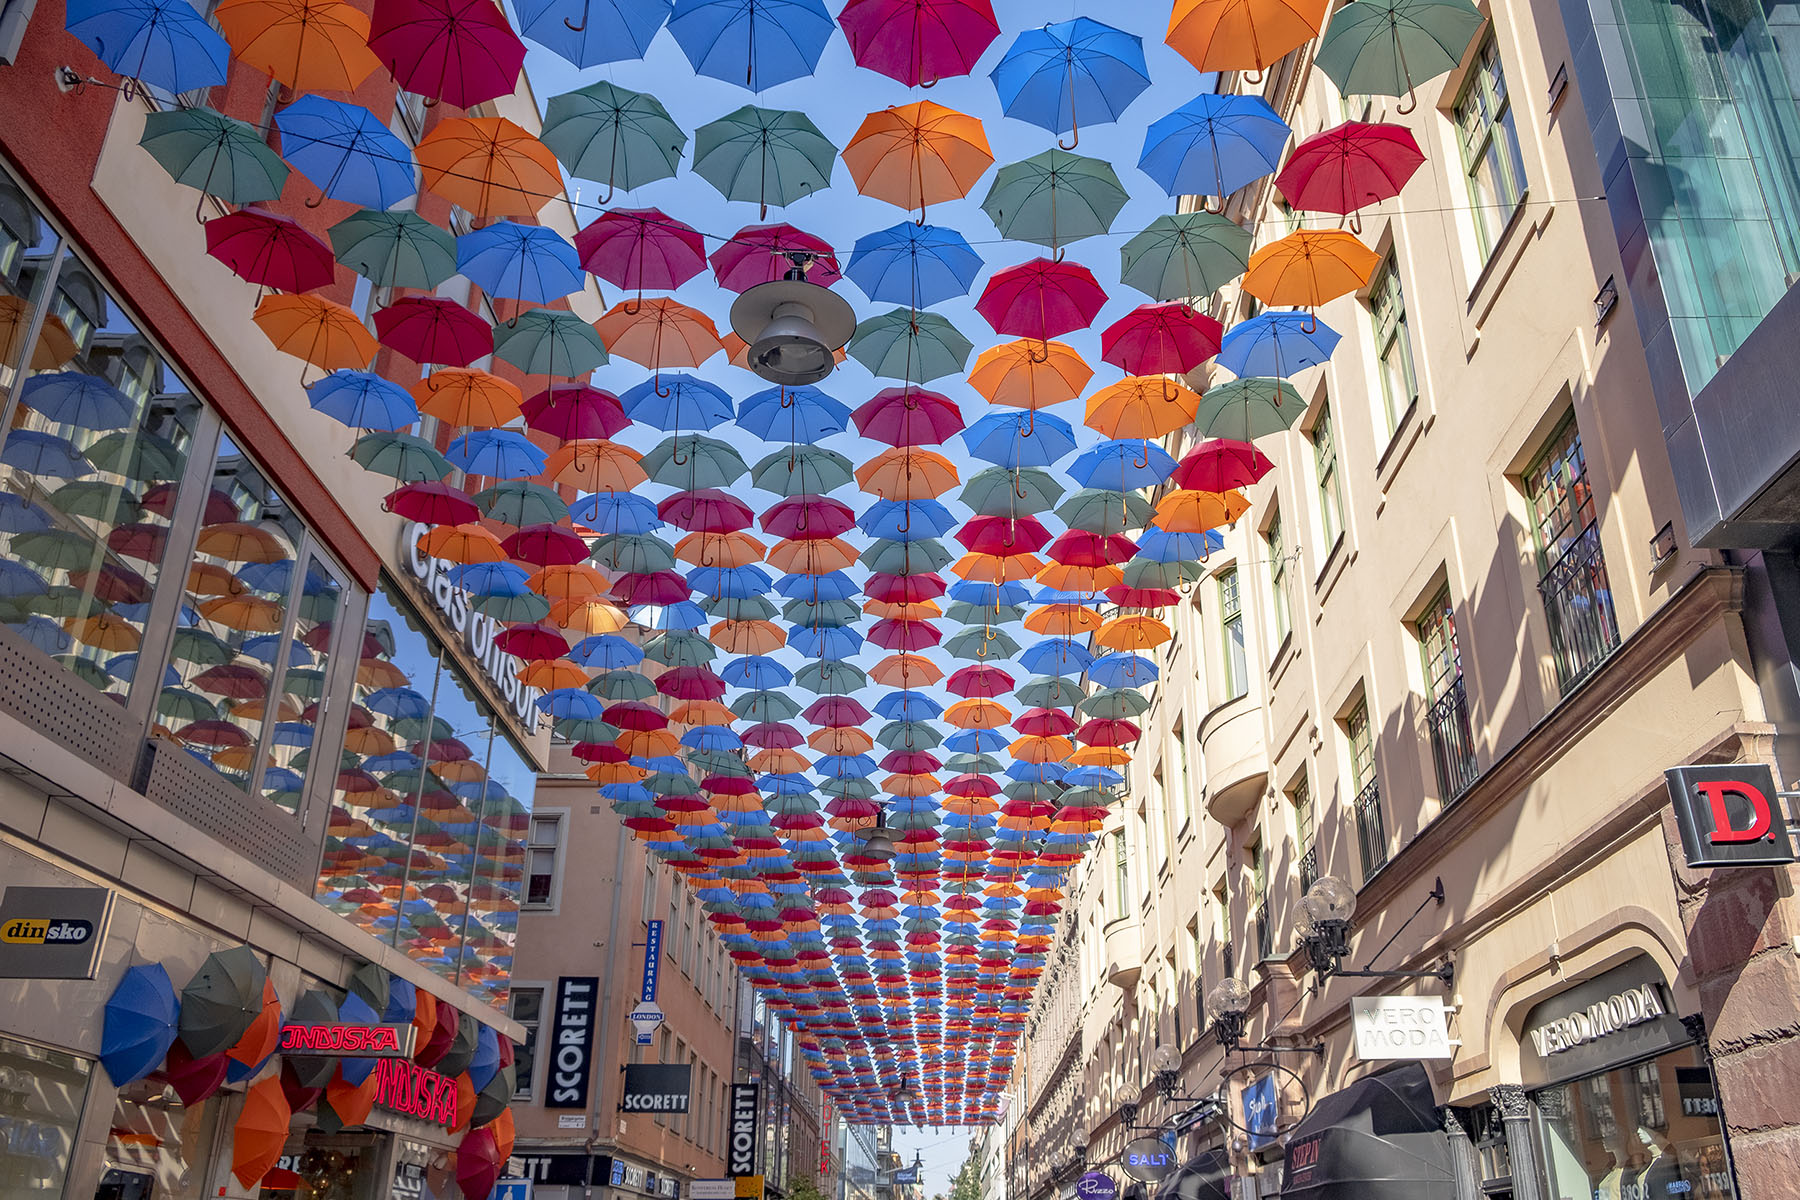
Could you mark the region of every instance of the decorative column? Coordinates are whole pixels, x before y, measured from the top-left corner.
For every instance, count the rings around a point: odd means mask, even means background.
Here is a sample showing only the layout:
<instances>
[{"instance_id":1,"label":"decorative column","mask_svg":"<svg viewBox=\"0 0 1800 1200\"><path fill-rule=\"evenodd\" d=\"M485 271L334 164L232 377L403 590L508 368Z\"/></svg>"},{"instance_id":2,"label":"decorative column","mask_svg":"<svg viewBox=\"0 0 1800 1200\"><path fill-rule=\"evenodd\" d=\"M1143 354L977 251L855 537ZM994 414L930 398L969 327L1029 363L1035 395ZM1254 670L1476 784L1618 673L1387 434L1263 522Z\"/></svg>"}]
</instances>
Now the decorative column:
<instances>
[{"instance_id":1,"label":"decorative column","mask_svg":"<svg viewBox=\"0 0 1800 1200\"><path fill-rule=\"evenodd\" d=\"M1545 1178L1538 1146L1532 1127L1530 1102L1523 1087L1516 1084L1501 1084L1489 1088L1490 1098L1503 1119L1506 1142L1511 1163L1514 1200L1545 1200Z\"/></svg>"},{"instance_id":2,"label":"decorative column","mask_svg":"<svg viewBox=\"0 0 1800 1200\"><path fill-rule=\"evenodd\" d=\"M1456 1200L1483 1200L1478 1154L1469 1136L1462 1109L1447 1105L1443 1109L1442 1125L1448 1140L1455 1190Z\"/></svg>"}]
</instances>

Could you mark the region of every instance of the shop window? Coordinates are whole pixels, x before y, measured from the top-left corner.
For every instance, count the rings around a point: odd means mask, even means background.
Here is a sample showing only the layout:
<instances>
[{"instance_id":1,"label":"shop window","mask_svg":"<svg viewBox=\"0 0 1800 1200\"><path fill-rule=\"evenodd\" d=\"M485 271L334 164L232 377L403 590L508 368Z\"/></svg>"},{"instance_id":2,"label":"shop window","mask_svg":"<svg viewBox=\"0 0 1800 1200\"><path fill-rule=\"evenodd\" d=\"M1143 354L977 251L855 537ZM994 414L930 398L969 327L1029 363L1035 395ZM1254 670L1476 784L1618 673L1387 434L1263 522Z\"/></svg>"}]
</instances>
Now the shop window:
<instances>
[{"instance_id":1,"label":"shop window","mask_svg":"<svg viewBox=\"0 0 1800 1200\"><path fill-rule=\"evenodd\" d=\"M1560 688L1566 695L1616 648L1620 640L1599 533L1596 508L1587 473L1579 430L1571 412L1527 469L1522 483L1532 510L1532 530L1539 572L1539 591L1544 607Z\"/></svg>"},{"instance_id":2,"label":"shop window","mask_svg":"<svg viewBox=\"0 0 1800 1200\"><path fill-rule=\"evenodd\" d=\"M173 1089L160 1080L148 1079L129 1083L119 1090L108 1135L106 1161L95 1200L202 1200L207 1195L206 1176L217 1128L219 1100L213 1098L196 1107L185 1107Z\"/></svg>"},{"instance_id":3,"label":"shop window","mask_svg":"<svg viewBox=\"0 0 1800 1200\"><path fill-rule=\"evenodd\" d=\"M1245 632L1237 568L1228 568L1215 577L1219 603L1223 674L1226 701L1245 695L1248 685Z\"/></svg>"},{"instance_id":4,"label":"shop window","mask_svg":"<svg viewBox=\"0 0 1800 1200\"><path fill-rule=\"evenodd\" d=\"M1453 110L1480 260L1484 263L1524 197L1527 183L1506 80L1494 37L1490 33L1476 57L1474 66Z\"/></svg>"},{"instance_id":5,"label":"shop window","mask_svg":"<svg viewBox=\"0 0 1800 1200\"><path fill-rule=\"evenodd\" d=\"M35 1200L59 1194L64 1187L90 1075L91 1063L71 1055L0 1035L0 1200Z\"/></svg>"},{"instance_id":6,"label":"shop window","mask_svg":"<svg viewBox=\"0 0 1800 1200\"><path fill-rule=\"evenodd\" d=\"M1405 299L1395 256L1391 252L1377 269L1370 285L1369 299L1375 344L1376 360L1382 388L1382 427L1384 434L1391 437L1405 414L1417 399L1418 391Z\"/></svg>"},{"instance_id":7,"label":"shop window","mask_svg":"<svg viewBox=\"0 0 1800 1200\"><path fill-rule=\"evenodd\" d=\"M514 1100L530 1100L535 1094L535 1060L543 1008L544 988L514 988L510 993L510 1016L523 1027L524 1040L515 1047L516 1078Z\"/></svg>"}]
</instances>

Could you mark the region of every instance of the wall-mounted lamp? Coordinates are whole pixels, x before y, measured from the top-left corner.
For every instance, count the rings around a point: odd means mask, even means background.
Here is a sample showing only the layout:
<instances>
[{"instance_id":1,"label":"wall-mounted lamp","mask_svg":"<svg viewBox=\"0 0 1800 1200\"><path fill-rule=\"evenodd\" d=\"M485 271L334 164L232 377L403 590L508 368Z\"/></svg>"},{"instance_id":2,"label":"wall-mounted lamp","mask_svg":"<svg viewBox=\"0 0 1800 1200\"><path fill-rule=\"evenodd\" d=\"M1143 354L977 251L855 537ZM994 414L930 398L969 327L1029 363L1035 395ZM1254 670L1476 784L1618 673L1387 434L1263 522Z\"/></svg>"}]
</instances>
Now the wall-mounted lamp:
<instances>
[{"instance_id":1,"label":"wall-mounted lamp","mask_svg":"<svg viewBox=\"0 0 1800 1200\"><path fill-rule=\"evenodd\" d=\"M1244 1050L1271 1053L1312 1053L1322 1058L1326 1049L1323 1042L1300 1046L1278 1046L1265 1043L1244 1046L1243 1039L1247 1028L1250 988L1234 977L1228 977L1208 993L1207 1008L1214 1014L1212 1029L1216 1040L1224 1051Z\"/></svg>"},{"instance_id":2,"label":"wall-mounted lamp","mask_svg":"<svg viewBox=\"0 0 1800 1200\"><path fill-rule=\"evenodd\" d=\"M1307 952L1312 968L1322 981L1332 976L1387 978L1438 978L1447 989L1454 983L1454 964L1448 960L1436 967L1424 970L1395 970L1345 969L1340 962L1350 954L1349 941L1356 904L1356 894L1344 880L1327 874L1314 881L1300 902L1303 920L1298 932L1302 946ZM1441 906L1445 898L1441 877L1418 911L1434 900Z\"/></svg>"}]
</instances>

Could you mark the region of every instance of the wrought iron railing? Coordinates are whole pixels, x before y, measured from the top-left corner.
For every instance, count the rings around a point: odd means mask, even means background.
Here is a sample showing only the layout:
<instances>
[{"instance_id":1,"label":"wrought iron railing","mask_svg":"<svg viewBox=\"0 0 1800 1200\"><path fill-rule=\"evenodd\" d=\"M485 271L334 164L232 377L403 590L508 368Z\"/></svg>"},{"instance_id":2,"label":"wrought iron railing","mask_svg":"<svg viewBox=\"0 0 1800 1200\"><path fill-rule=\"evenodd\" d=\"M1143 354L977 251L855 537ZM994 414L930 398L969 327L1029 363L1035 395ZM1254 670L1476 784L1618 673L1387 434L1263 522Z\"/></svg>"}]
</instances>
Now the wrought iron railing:
<instances>
[{"instance_id":1,"label":"wrought iron railing","mask_svg":"<svg viewBox=\"0 0 1800 1200\"><path fill-rule=\"evenodd\" d=\"M1459 797L1475 780L1479 774L1474 751L1474 739L1468 710L1464 680L1459 673L1450 683L1444 692L1431 706L1427 718L1440 797L1446 805Z\"/></svg>"},{"instance_id":2,"label":"wrought iron railing","mask_svg":"<svg viewBox=\"0 0 1800 1200\"><path fill-rule=\"evenodd\" d=\"M1590 525L1543 574L1538 585L1545 611L1561 692L1568 693L1618 647L1620 640L1597 525Z\"/></svg>"},{"instance_id":3,"label":"wrought iron railing","mask_svg":"<svg viewBox=\"0 0 1800 1200\"><path fill-rule=\"evenodd\" d=\"M1269 917L1266 899L1259 902L1256 907L1254 917L1258 956L1259 961L1269 958L1273 952L1273 927Z\"/></svg>"},{"instance_id":4,"label":"wrought iron railing","mask_svg":"<svg viewBox=\"0 0 1800 1200\"><path fill-rule=\"evenodd\" d=\"M1318 877L1318 863L1316 846L1309 846L1300 858L1299 866L1300 884L1302 893L1306 892Z\"/></svg>"},{"instance_id":5,"label":"wrought iron railing","mask_svg":"<svg viewBox=\"0 0 1800 1200\"><path fill-rule=\"evenodd\" d=\"M1379 783L1377 779L1371 779L1358 795L1353 804L1364 877L1371 875L1386 864L1388 856L1387 838L1381 808Z\"/></svg>"}]
</instances>

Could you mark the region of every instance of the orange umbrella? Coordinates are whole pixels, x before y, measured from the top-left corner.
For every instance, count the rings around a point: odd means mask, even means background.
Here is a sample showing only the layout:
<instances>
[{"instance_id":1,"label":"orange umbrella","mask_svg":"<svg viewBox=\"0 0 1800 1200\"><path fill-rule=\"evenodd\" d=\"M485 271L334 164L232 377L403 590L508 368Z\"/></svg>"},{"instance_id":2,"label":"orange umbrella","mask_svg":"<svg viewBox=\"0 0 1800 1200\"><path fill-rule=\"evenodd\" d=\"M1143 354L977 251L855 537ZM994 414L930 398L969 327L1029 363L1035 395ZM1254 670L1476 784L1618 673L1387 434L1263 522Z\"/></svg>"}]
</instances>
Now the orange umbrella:
<instances>
[{"instance_id":1,"label":"orange umbrella","mask_svg":"<svg viewBox=\"0 0 1800 1200\"><path fill-rule=\"evenodd\" d=\"M686 725L729 725L738 719L729 707L718 701L697 700L685 702L677 706L668 714L671 722Z\"/></svg>"},{"instance_id":2,"label":"orange umbrella","mask_svg":"<svg viewBox=\"0 0 1800 1200\"><path fill-rule=\"evenodd\" d=\"M747 765L754 771L761 773L801 773L810 769L811 760L791 750L781 749L766 749L758 752L750 757Z\"/></svg>"},{"instance_id":3,"label":"orange umbrella","mask_svg":"<svg viewBox=\"0 0 1800 1200\"><path fill-rule=\"evenodd\" d=\"M590 635L617 633L627 624L624 612L611 603L601 600L569 597L553 602L548 620L567 631Z\"/></svg>"},{"instance_id":4,"label":"orange umbrella","mask_svg":"<svg viewBox=\"0 0 1800 1200\"><path fill-rule=\"evenodd\" d=\"M290 559L290 551L273 532L262 526L234 521L204 527L195 544L200 552L231 562L278 563Z\"/></svg>"},{"instance_id":5,"label":"orange umbrella","mask_svg":"<svg viewBox=\"0 0 1800 1200\"><path fill-rule=\"evenodd\" d=\"M878 661L869 671L870 679L883 685L903 689L936 683L943 678L944 671L929 659L917 654L905 653L893 653Z\"/></svg>"},{"instance_id":6,"label":"orange umbrella","mask_svg":"<svg viewBox=\"0 0 1800 1200\"><path fill-rule=\"evenodd\" d=\"M376 339L351 308L308 294L270 294L257 305L253 319L277 349L327 371L366 368L378 350Z\"/></svg>"},{"instance_id":7,"label":"orange umbrella","mask_svg":"<svg viewBox=\"0 0 1800 1200\"><path fill-rule=\"evenodd\" d=\"M1031 578L1045 567L1044 561L1031 554L1005 556L971 553L965 555L950 567L951 571L963 579L983 583L1005 583Z\"/></svg>"},{"instance_id":8,"label":"orange umbrella","mask_svg":"<svg viewBox=\"0 0 1800 1200\"><path fill-rule=\"evenodd\" d=\"M508 557L496 536L480 525L472 524L434 527L427 531L422 539L421 548L427 555L459 564L469 564L505 561Z\"/></svg>"},{"instance_id":9,"label":"orange umbrella","mask_svg":"<svg viewBox=\"0 0 1800 1200\"><path fill-rule=\"evenodd\" d=\"M874 744L872 736L862 729L853 727L831 728L816 729L807 739L807 745L822 754L842 755L864 753L872 749Z\"/></svg>"},{"instance_id":10,"label":"orange umbrella","mask_svg":"<svg viewBox=\"0 0 1800 1200\"><path fill-rule=\"evenodd\" d=\"M1328 0L1175 0L1165 41L1202 72L1263 70L1320 33Z\"/></svg>"},{"instance_id":11,"label":"orange umbrella","mask_svg":"<svg viewBox=\"0 0 1800 1200\"><path fill-rule=\"evenodd\" d=\"M1346 230L1298 230L1254 252L1242 281L1243 289L1269 305L1316 306L1365 287L1381 259Z\"/></svg>"},{"instance_id":12,"label":"orange umbrella","mask_svg":"<svg viewBox=\"0 0 1800 1200\"><path fill-rule=\"evenodd\" d=\"M410 683L410 677L402 668L391 662L381 659L364 659L359 662L355 675L357 683L372 688L405 686Z\"/></svg>"},{"instance_id":13,"label":"orange umbrella","mask_svg":"<svg viewBox=\"0 0 1800 1200\"><path fill-rule=\"evenodd\" d=\"M141 641L141 634L135 626L119 618L102 613L79 620L70 617L64 621L64 628L78 640L87 645L111 652L137 650Z\"/></svg>"},{"instance_id":14,"label":"orange umbrella","mask_svg":"<svg viewBox=\"0 0 1800 1200\"><path fill-rule=\"evenodd\" d=\"M723 349L716 326L705 313L667 297L636 299L615 304L594 326L610 353L655 370L667 367L696 367Z\"/></svg>"},{"instance_id":15,"label":"orange umbrella","mask_svg":"<svg viewBox=\"0 0 1800 1200\"><path fill-rule=\"evenodd\" d=\"M255 596L246 595L237 597L221 597L203 602L199 607L200 613L208 619L235 629L252 632L275 632L281 628L283 612L282 604Z\"/></svg>"},{"instance_id":16,"label":"orange umbrella","mask_svg":"<svg viewBox=\"0 0 1800 1200\"><path fill-rule=\"evenodd\" d=\"M910 447L886 449L857 468L856 480L860 489L881 499L904 500L938 497L959 483L959 475L954 465L940 453Z\"/></svg>"},{"instance_id":17,"label":"orange umbrella","mask_svg":"<svg viewBox=\"0 0 1800 1200\"><path fill-rule=\"evenodd\" d=\"M680 749L679 741L672 733L666 730L627 730L616 740L615 745L629 756L645 758L676 754Z\"/></svg>"},{"instance_id":18,"label":"orange umbrella","mask_svg":"<svg viewBox=\"0 0 1800 1200\"><path fill-rule=\"evenodd\" d=\"M1093 594L1121 584L1123 580L1122 568L1115 566L1082 566L1052 563L1036 573L1036 580L1047 587L1056 590Z\"/></svg>"},{"instance_id":19,"label":"orange umbrella","mask_svg":"<svg viewBox=\"0 0 1800 1200\"><path fill-rule=\"evenodd\" d=\"M545 474L552 482L570 485L584 492L606 492L629 491L648 481L648 476L639 465L640 454L625 447L600 439L581 439L566 443L547 455Z\"/></svg>"},{"instance_id":20,"label":"orange umbrella","mask_svg":"<svg viewBox=\"0 0 1800 1200\"><path fill-rule=\"evenodd\" d=\"M951 724L967 729L995 729L1010 723L1012 716L1011 710L995 701L980 696L959 701L944 712L944 719Z\"/></svg>"},{"instance_id":21,"label":"orange umbrella","mask_svg":"<svg viewBox=\"0 0 1800 1200\"><path fill-rule=\"evenodd\" d=\"M722 533L702 532L689 533L674 545L673 552L676 559L703 567L738 568L764 559L766 547L759 539L740 530Z\"/></svg>"},{"instance_id":22,"label":"orange umbrella","mask_svg":"<svg viewBox=\"0 0 1800 1200\"><path fill-rule=\"evenodd\" d=\"M343 1127L353 1127L365 1124L374 1105L380 1077L373 1072L359 1085L350 1085L340 1073L335 1074L327 1086L324 1101L334 1111ZM264 1081L276 1084L279 1089L279 1079ZM438 949L434 947L427 952L436 954ZM285 1143L286 1132L284 1124L282 1139Z\"/></svg>"},{"instance_id":23,"label":"orange umbrella","mask_svg":"<svg viewBox=\"0 0 1800 1200\"><path fill-rule=\"evenodd\" d=\"M1185 532L1196 533L1232 523L1249 508L1249 503L1240 491L1217 493L1186 490L1168 492L1157 504L1154 519L1157 527L1168 532Z\"/></svg>"},{"instance_id":24,"label":"orange umbrella","mask_svg":"<svg viewBox=\"0 0 1800 1200\"><path fill-rule=\"evenodd\" d=\"M393 734L374 726L348 729L344 738L344 747L358 754L369 755L382 755L397 750L397 741ZM300 714L296 711L293 719L298 719ZM285 701L281 707L288 707ZM284 716L283 720L291 719Z\"/></svg>"},{"instance_id":25,"label":"orange umbrella","mask_svg":"<svg viewBox=\"0 0 1800 1200\"><path fill-rule=\"evenodd\" d=\"M239 1040L225 1052L228 1057L245 1066L256 1066L271 1055L278 1046L282 1017L281 1005L273 984L265 978L261 1009Z\"/></svg>"},{"instance_id":26,"label":"orange umbrella","mask_svg":"<svg viewBox=\"0 0 1800 1200\"><path fill-rule=\"evenodd\" d=\"M933 600L906 602L893 602L874 600L865 600L862 610L878 619L890 619L906 621L935 620L943 615L941 607Z\"/></svg>"},{"instance_id":27,"label":"orange umbrella","mask_svg":"<svg viewBox=\"0 0 1800 1200\"><path fill-rule=\"evenodd\" d=\"M1132 759L1131 751L1123 747L1083 746L1067 757L1070 766L1093 766L1116 767L1128 764Z\"/></svg>"},{"instance_id":28,"label":"orange umbrella","mask_svg":"<svg viewBox=\"0 0 1800 1200\"><path fill-rule=\"evenodd\" d=\"M367 44L370 32L370 17L345 0L222 0L214 10L219 26L237 58L297 92L324 91L354 91L380 63Z\"/></svg>"},{"instance_id":29,"label":"orange umbrella","mask_svg":"<svg viewBox=\"0 0 1800 1200\"><path fill-rule=\"evenodd\" d=\"M772 621L760 620L724 620L713 625L709 632L709 640L730 654L757 655L767 654L786 644L786 633Z\"/></svg>"},{"instance_id":30,"label":"orange umbrella","mask_svg":"<svg viewBox=\"0 0 1800 1200\"><path fill-rule=\"evenodd\" d=\"M528 586L535 592L553 601L570 598L590 599L605 591L609 585L604 576L593 566L587 563L555 564L543 567L529 577Z\"/></svg>"},{"instance_id":31,"label":"orange umbrella","mask_svg":"<svg viewBox=\"0 0 1800 1200\"><path fill-rule=\"evenodd\" d=\"M292 1112L279 1078L268 1078L250 1087L246 1093L242 1109L234 1125L232 1157L232 1173L245 1188L251 1188L276 1166L287 1139ZM370 1100L372 1105L374 1089L371 1075Z\"/></svg>"},{"instance_id":32,"label":"orange umbrella","mask_svg":"<svg viewBox=\"0 0 1800 1200\"><path fill-rule=\"evenodd\" d=\"M35 371L54 371L75 357L80 351L65 322L53 313L46 313L28 366ZM0 296L0 361L12 362L17 359L23 347L27 329L36 310L22 296Z\"/></svg>"},{"instance_id":33,"label":"orange umbrella","mask_svg":"<svg viewBox=\"0 0 1800 1200\"><path fill-rule=\"evenodd\" d=\"M922 213L926 205L965 197L994 160L979 120L927 100L870 113L841 154L860 192Z\"/></svg>"},{"instance_id":34,"label":"orange umbrella","mask_svg":"<svg viewBox=\"0 0 1800 1200\"><path fill-rule=\"evenodd\" d=\"M530 662L516 672L517 677L528 686L547 691L567 687L580 687L588 683L588 675L582 668L566 658Z\"/></svg>"},{"instance_id":35,"label":"orange umbrella","mask_svg":"<svg viewBox=\"0 0 1800 1200\"><path fill-rule=\"evenodd\" d=\"M1154 439L1176 431L1194 420L1201 398L1197 393L1161 376L1149 377L1129 377L1100 390L1088 398L1084 424L1110 438Z\"/></svg>"},{"instance_id":36,"label":"orange umbrella","mask_svg":"<svg viewBox=\"0 0 1800 1200\"><path fill-rule=\"evenodd\" d=\"M530 133L505 117L454 117L443 120L413 148L422 169L423 186L480 218L507 216L532 217L550 200L563 194L560 170L554 155Z\"/></svg>"},{"instance_id":37,"label":"orange umbrella","mask_svg":"<svg viewBox=\"0 0 1800 1200\"><path fill-rule=\"evenodd\" d=\"M1095 633L1094 643L1113 649L1136 651L1150 648L1171 641L1170 627L1159 619L1145 615L1128 615L1110 620Z\"/></svg>"},{"instance_id":38,"label":"orange umbrella","mask_svg":"<svg viewBox=\"0 0 1800 1200\"><path fill-rule=\"evenodd\" d=\"M769 565L787 574L800 575L824 575L836 570L848 569L856 563L858 556L856 550L839 537L821 540L781 540L769 552L767 558Z\"/></svg>"},{"instance_id":39,"label":"orange umbrella","mask_svg":"<svg viewBox=\"0 0 1800 1200\"><path fill-rule=\"evenodd\" d=\"M474 368L441 368L414 384L411 390L423 414L434 416L451 425L475 428L496 428L521 416L523 397L518 387L490 373Z\"/></svg>"},{"instance_id":40,"label":"orange umbrella","mask_svg":"<svg viewBox=\"0 0 1800 1200\"><path fill-rule=\"evenodd\" d=\"M1024 624L1027 631L1053 636L1070 637L1094 632L1102 626L1102 617L1094 609L1078 604L1060 603L1043 606L1032 611L1026 618Z\"/></svg>"},{"instance_id":41,"label":"orange umbrella","mask_svg":"<svg viewBox=\"0 0 1800 1200\"><path fill-rule=\"evenodd\" d=\"M1092 379L1093 370L1077 352L1062 342L1022 338L984 350L976 359L968 375L968 383L992 403L1033 410L1075 399Z\"/></svg>"}]
</instances>

